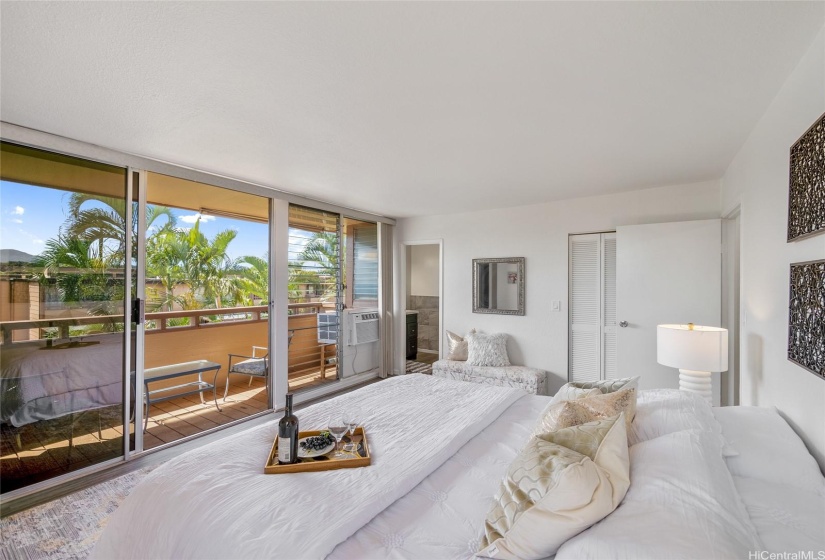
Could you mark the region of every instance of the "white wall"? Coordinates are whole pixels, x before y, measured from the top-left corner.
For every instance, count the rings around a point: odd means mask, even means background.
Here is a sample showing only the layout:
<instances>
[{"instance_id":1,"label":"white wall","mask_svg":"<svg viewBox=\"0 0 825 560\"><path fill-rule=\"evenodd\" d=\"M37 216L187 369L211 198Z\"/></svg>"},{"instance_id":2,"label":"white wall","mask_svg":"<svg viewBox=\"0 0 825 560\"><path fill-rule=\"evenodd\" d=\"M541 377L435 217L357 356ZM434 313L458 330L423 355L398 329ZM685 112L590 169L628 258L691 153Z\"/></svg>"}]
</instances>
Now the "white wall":
<instances>
[{"instance_id":1,"label":"white wall","mask_svg":"<svg viewBox=\"0 0 825 560\"><path fill-rule=\"evenodd\" d=\"M439 296L439 257L440 249L438 245L413 245L409 246L410 258L409 263L410 267L409 272L410 281L409 288L409 294L416 296Z\"/></svg>"},{"instance_id":2,"label":"white wall","mask_svg":"<svg viewBox=\"0 0 825 560\"><path fill-rule=\"evenodd\" d=\"M444 284L442 338L446 329L462 334L474 327L489 332L506 332L512 336L507 348L512 362L545 369L550 372L550 390L554 391L567 381L568 337L568 234L612 230L622 225L719 218L719 182L712 182L640 190L627 193L554 202L545 204L460 214L421 217L398 220L398 242L426 239L443 238L444 264ZM473 314L471 295L472 277L471 260L483 257L525 257L525 316ZM404 332L402 295L406 293L406 287L396 285L396 332ZM551 300L562 300L561 312L551 312ZM403 356L403 337L397 337L396 356ZM405 252L396 251L397 266L401 267Z\"/></svg>"},{"instance_id":3,"label":"white wall","mask_svg":"<svg viewBox=\"0 0 825 560\"><path fill-rule=\"evenodd\" d=\"M741 203L742 213L741 228L741 310L742 320L740 340L740 403L744 405L776 406L803 438L822 468L825 468L825 381L787 360L789 263L825 258L825 235L786 244L789 150L799 137L825 110L825 27L815 41L786 82L722 178L722 207L725 214Z\"/></svg>"}]
</instances>

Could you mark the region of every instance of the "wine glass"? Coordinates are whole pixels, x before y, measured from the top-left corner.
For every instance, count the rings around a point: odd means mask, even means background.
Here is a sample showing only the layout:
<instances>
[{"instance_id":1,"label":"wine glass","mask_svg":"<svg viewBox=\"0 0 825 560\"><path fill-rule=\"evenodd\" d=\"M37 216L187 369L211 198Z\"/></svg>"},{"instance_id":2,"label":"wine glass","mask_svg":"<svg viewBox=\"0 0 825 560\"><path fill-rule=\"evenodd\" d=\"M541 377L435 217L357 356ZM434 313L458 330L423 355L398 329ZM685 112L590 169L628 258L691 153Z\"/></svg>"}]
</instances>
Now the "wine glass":
<instances>
[{"instance_id":1,"label":"wine glass","mask_svg":"<svg viewBox=\"0 0 825 560\"><path fill-rule=\"evenodd\" d=\"M361 408L357 406L347 407L347 410L343 413L342 418L343 422L347 424L351 443L349 444L349 449L345 449L352 452L357 451L357 447L352 439L356 427L357 427L359 420L363 414Z\"/></svg>"},{"instance_id":2,"label":"wine glass","mask_svg":"<svg viewBox=\"0 0 825 560\"><path fill-rule=\"evenodd\" d=\"M340 440L345 435L348 430L348 426L340 415L334 415L329 418L327 425L328 430L336 440L335 451L331 457L335 459L347 458L347 455L339 450Z\"/></svg>"}]
</instances>

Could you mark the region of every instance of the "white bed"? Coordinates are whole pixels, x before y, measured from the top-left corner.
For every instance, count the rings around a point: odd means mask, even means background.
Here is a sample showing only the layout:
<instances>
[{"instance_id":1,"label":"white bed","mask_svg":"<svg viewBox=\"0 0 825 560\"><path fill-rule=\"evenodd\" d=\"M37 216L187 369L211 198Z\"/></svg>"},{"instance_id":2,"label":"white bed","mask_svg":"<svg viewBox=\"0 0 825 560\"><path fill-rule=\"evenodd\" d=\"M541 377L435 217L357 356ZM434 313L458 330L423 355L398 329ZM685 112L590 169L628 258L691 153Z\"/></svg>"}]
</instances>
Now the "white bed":
<instances>
[{"instance_id":1,"label":"white bed","mask_svg":"<svg viewBox=\"0 0 825 560\"><path fill-rule=\"evenodd\" d=\"M368 468L289 475L263 475L262 466L276 430L276 421L176 458L151 473L112 517L93 554L98 558L470 558L477 548L487 511L508 466L528 438L533 425L550 398L525 394L516 390L411 375L384 381L300 411L302 429L318 428L327 414L357 400L369 414L365 421L374 461ZM768 487L745 476L733 477L725 464L723 430L708 406L684 392L660 391L641 392L631 440L631 488L619 508L601 522L566 542L559 550L556 558L747 558L748 552L799 542L825 549L825 482L813 461L799 467L807 476L787 507L803 508L804 521L779 525L752 519L761 501L782 493L782 488ZM742 419L726 420L727 424L740 425ZM788 480L773 480L770 484L782 486ZM746 458L751 449L736 450Z\"/></svg>"},{"instance_id":2,"label":"white bed","mask_svg":"<svg viewBox=\"0 0 825 560\"><path fill-rule=\"evenodd\" d=\"M42 420L54 419L69 414L120 404L123 400L123 334L88 337L100 343L83 347L51 349L42 349L42 343L18 343L0 352L0 421L9 423L17 427Z\"/></svg>"}]
</instances>

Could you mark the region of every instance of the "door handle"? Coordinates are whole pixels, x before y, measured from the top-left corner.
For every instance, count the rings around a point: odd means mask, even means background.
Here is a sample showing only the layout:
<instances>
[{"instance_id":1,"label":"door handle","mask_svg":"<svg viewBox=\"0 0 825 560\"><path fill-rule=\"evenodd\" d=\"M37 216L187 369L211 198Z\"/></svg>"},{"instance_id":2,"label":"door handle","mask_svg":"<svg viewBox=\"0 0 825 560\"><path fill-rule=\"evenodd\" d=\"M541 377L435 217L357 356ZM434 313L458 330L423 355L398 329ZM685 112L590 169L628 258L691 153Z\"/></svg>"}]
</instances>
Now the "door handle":
<instances>
[{"instance_id":1,"label":"door handle","mask_svg":"<svg viewBox=\"0 0 825 560\"><path fill-rule=\"evenodd\" d=\"M626 321L621 321L619 324L620 327L624 328L628 327L628 324L630 324Z\"/></svg>"},{"instance_id":2,"label":"door handle","mask_svg":"<svg viewBox=\"0 0 825 560\"><path fill-rule=\"evenodd\" d=\"M144 323L145 319L145 301L139 298L134 300L133 299L131 312L132 312L131 322L138 324Z\"/></svg>"}]
</instances>

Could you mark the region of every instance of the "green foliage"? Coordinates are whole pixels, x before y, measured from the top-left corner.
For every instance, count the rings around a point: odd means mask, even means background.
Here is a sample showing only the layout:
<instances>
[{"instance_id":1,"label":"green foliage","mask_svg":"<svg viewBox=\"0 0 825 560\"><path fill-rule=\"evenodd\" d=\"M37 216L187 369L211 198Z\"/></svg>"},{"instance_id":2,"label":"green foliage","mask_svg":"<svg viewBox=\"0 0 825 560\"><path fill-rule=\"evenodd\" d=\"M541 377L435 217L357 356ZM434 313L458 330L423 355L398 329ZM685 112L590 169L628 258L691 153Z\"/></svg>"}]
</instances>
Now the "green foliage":
<instances>
[{"instance_id":1,"label":"green foliage","mask_svg":"<svg viewBox=\"0 0 825 560\"><path fill-rule=\"evenodd\" d=\"M178 228L172 210L163 206L147 206L146 276L159 279L160 287L148 287L149 311L188 310L250 305L258 301L268 304L269 284L268 257L246 256L232 260L227 251L238 233L230 229L219 232L211 240L201 232L199 219L190 230ZM123 287L122 271L125 266L127 211L131 211L132 225L138 221L138 203L127 204L123 199L74 192L69 198L67 219L58 238L47 241L44 253L34 264L43 271L39 275L42 282L56 286L63 302L97 302L90 312L96 316L122 313ZM340 260L338 234L321 231L312 237L294 262L289 263L289 299L294 302L306 301L306 289L327 299L335 295ZM132 234L133 262L137 255L136 226ZM170 320L169 325L187 323L188 318Z\"/></svg>"},{"instance_id":2,"label":"green foliage","mask_svg":"<svg viewBox=\"0 0 825 560\"><path fill-rule=\"evenodd\" d=\"M289 298L291 302L306 302L305 286L314 288L318 287L323 301L327 301L336 297L336 282L339 271L339 237L337 233L331 232L318 232L313 235L297 258L289 264Z\"/></svg>"},{"instance_id":3,"label":"green foliage","mask_svg":"<svg viewBox=\"0 0 825 560\"><path fill-rule=\"evenodd\" d=\"M111 297L113 281L107 273L108 264L106 256L95 250L93 242L78 238L59 235L58 238L49 240L45 243L45 250L32 262L33 266L43 270L37 276L41 283L47 285L56 284L61 301L73 303L84 301L105 301Z\"/></svg>"}]
</instances>

